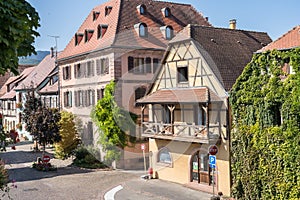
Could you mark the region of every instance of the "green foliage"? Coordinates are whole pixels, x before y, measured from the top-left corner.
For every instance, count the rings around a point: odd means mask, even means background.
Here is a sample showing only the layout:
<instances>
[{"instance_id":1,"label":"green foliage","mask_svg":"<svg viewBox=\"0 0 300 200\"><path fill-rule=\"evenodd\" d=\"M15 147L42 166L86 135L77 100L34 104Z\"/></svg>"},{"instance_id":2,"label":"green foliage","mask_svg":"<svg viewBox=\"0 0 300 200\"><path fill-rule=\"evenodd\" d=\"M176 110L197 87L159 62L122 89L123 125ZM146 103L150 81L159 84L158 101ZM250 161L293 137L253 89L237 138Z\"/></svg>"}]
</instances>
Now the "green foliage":
<instances>
[{"instance_id":1,"label":"green foliage","mask_svg":"<svg viewBox=\"0 0 300 200\"><path fill-rule=\"evenodd\" d=\"M39 17L36 11L27 1L23 0L2 0L0 3L0 50L0 74L4 74L8 69L13 73L18 74L17 67L18 69L18 57L30 55L36 52L32 44L34 43L35 37L39 36L39 33L35 31L39 26Z\"/></svg>"},{"instance_id":2,"label":"green foliage","mask_svg":"<svg viewBox=\"0 0 300 200\"><path fill-rule=\"evenodd\" d=\"M284 51L269 51L259 54L255 54L252 60L245 68L242 74L237 80L230 93L232 111L234 115L234 127L232 133L232 159L233 195L238 199L300 199L300 167L299 163L300 157L300 71L300 48ZM293 66L294 74L287 75L282 68L288 65Z\"/></svg>"},{"instance_id":3,"label":"green foliage","mask_svg":"<svg viewBox=\"0 0 300 200\"><path fill-rule=\"evenodd\" d=\"M62 111L60 120L58 124L60 128L59 133L61 137L61 139L57 144L56 142L54 146L55 148L55 157L62 159L65 159L69 157L81 142L80 138L79 137L77 129L76 130L75 119L76 117L71 113L66 111Z\"/></svg>"},{"instance_id":4,"label":"green foliage","mask_svg":"<svg viewBox=\"0 0 300 200\"><path fill-rule=\"evenodd\" d=\"M82 146L75 150L75 157L76 157L73 162L73 164L79 167L87 168L92 169L103 168L107 168L107 166L103 163L100 160L100 156L98 152L95 148L89 146L89 147Z\"/></svg>"},{"instance_id":5,"label":"green foliage","mask_svg":"<svg viewBox=\"0 0 300 200\"><path fill-rule=\"evenodd\" d=\"M116 102L114 96L115 84L112 80L105 88L104 93L104 97L96 103L97 104L91 114L93 120L99 128L100 132L100 137L99 142L102 146L106 153L105 160L109 163L120 158L120 150L126 146L131 142L134 142L134 137L131 137L129 133L134 133L136 116L130 112L130 114L123 109L119 107Z\"/></svg>"}]
</instances>

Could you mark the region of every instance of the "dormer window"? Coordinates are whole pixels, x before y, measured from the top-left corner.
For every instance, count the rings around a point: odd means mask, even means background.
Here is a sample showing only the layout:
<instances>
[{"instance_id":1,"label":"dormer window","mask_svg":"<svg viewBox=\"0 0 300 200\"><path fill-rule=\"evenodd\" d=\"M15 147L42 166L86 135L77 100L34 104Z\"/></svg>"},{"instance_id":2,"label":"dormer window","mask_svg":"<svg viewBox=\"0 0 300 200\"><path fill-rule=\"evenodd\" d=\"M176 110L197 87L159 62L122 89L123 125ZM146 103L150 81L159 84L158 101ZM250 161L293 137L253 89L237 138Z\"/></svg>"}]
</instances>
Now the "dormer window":
<instances>
[{"instance_id":1,"label":"dormer window","mask_svg":"<svg viewBox=\"0 0 300 200\"><path fill-rule=\"evenodd\" d=\"M94 11L93 14L93 21L97 20L98 16L99 18L100 12Z\"/></svg>"},{"instance_id":2,"label":"dormer window","mask_svg":"<svg viewBox=\"0 0 300 200\"><path fill-rule=\"evenodd\" d=\"M135 24L134 27L138 33L140 37L147 37L148 33L148 28L146 24L144 23L138 23L140 24Z\"/></svg>"},{"instance_id":3,"label":"dormer window","mask_svg":"<svg viewBox=\"0 0 300 200\"><path fill-rule=\"evenodd\" d=\"M79 45L79 44L83 38L83 34L81 33L76 33L75 36L75 46Z\"/></svg>"},{"instance_id":4,"label":"dormer window","mask_svg":"<svg viewBox=\"0 0 300 200\"><path fill-rule=\"evenodd\" d=\"M137 8L137 9L139 13L139 14L144 15L146 12L146 7L143 3L142 5L138 5Z\"/></svg>"},{"instance_id":5,"label":"dormer window","mask_svg":"<svg viewBox=\"0 0 300 200\"><path fill-rule=\"evenodd\" d=\"M105 9L105 16L109 15L112 9L112 7L110 6L106 6Z\"/></svg>"},{"instance_id":6,"label":"dormer window","mask_svg":"<svg viewBox=\"0 0 300 200\"><path fill-rule=\"evenodd\" d=\"M85 42L88 42L91 38L94 32L94 30L85 30Z\"/></svg>"},{"instance_id":7,"label":"dormer window","mask_svg":"<svg viewBox=\"0 0 300 200\"><path fill-rule=\"evenodd\" d=\"M105 25L102 24L98 25L98 29L97 32L98 30L97 37L98 39L103 37L107 30L108 26L109 25Z\"/></svg>"},{"instance_id":8,"label":"dormer window","mask_svg":"<svg viewBox=\"0 0 300 200\"><path fill-rule=\"evenodd\" d=\"M166 17L170 17L171 13L170 8L166 7L161 10L165 18Z\"/></svg>"},{"instance_id":9,"label":"dormer window","mask_svg":"<svg viewBox=\"0 0 300 200\"><path fill-rule=\"evenodd\" d=\"M164 26L159 29L161 30L163 35L164 35L167 40L171 40L174 36L174 31L172 27L173 26Z\"/></svg>"}]
</instances>

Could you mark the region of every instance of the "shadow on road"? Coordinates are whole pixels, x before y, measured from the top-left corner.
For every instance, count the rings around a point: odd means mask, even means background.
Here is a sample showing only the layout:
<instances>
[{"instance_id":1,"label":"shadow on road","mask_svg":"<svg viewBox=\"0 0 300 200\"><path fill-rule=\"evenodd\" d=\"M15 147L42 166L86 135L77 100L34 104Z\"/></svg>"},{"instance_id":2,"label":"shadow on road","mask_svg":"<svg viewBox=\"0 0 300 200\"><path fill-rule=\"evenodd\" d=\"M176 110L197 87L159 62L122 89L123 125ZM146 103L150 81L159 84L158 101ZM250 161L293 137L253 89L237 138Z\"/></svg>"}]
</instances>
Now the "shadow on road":
<instances>
[{"instance_id":1,"label":"shadow on road","mask_svg":"<svg viewBox=\"0 0 300 200\"><path fill-rule=\"evenodd\" d=\"M42 157L42 152L26 151L21 150L18 150L14 151L10 151L4 152L0 154L0 159L4 160L6 164L10 165L15 164L19 164L24 163L33 162L37 160L37 157ZM46 155L51 156L49 157L53 158L54 154L46 151Z\"/></svg>"},{"instance_id":2,"label":"shadow on road","mask_svg":"<svg viewBox=\"0 0 300 200\"><path fill-rule=\"evenodd\" d=\"M10 180L15 180L18 182L29 181L42 179L47 178L52 178L58 176L68 175L75 174L79 174L92 172L92 170L83 169L72 167L60 167L56 170L58 171L49 171L45 172L43 171L39 171L30 167L26 167L22 168L10 169L8 171Z\"/></svg>"},{"instance_id":3,"label":"shadow on road","mask_svg":"<svg viewBox=\"0 0 300 200\"><path fill-rule=\"evenodd\" d=\"M8 169L9 179L14 180L18 182L35 180L54 177L59 176L74 174L79 174L93 172L93 170L83 169L78 168L71 165L72 161L70 160L60 160L54 158L53 149L49 148L46 148L46 155L51 157L50 163L56 167L57 167L57 171L39 171L33 168L32 167L33 162L37 161L37 157L42 157L42 151L36 152L32 150L33 144L34 143L23 142L16 144L16 150L12 150L11 147L7 147L7 152L0 152L0 157L6 164L6 168Z\"/></svg>"}]
</instances>

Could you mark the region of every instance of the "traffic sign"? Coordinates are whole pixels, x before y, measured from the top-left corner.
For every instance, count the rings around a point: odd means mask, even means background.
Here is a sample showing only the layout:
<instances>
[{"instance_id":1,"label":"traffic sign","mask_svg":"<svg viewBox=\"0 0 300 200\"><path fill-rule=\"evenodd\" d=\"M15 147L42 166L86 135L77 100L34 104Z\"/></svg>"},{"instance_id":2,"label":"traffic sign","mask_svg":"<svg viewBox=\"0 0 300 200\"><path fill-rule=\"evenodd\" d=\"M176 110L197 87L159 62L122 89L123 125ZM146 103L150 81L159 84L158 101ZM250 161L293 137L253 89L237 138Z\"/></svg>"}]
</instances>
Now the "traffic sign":
<instances>
[{"instance_id":1,"label":"traffic sign","mask_svg":"<svg viewBox=\"0 0 300 200\"><path fill-rule=\"evenodd\" d=\"M42 158L43 162L48 163L50 160L50 156L46 155L45 154Z\"/></svg>"},{"instance_id":2,"label":"traffic sign","mask_svg":"<svg viewBox=\"0 0 300 200\"><path fill-rule=\"evenodd\" d=\"M211 168L215 168L216 164L216 156L214 155L209 155L209 163Z\"/></svg>"},{"instance_id":3,"label":"traffic sign","mask_svg":"<svg viewBox=\"0 0 300 200\"><path fill-rule=\"evenodd\" d=\"M210 145L208 151L209 154L212 155L216 155L218 152L218 147L215 145Z\"/></svg>"},{"instance_id":4,"label":"traffic sign","mask_svg":"<svg viewBox=\"0 0 300 200\"><path fill-rule=\"evenodd\" d=\"M141 144L141 150L143 150L144 152L145 148L145 144Z\"/></svg>"}]
</instances>

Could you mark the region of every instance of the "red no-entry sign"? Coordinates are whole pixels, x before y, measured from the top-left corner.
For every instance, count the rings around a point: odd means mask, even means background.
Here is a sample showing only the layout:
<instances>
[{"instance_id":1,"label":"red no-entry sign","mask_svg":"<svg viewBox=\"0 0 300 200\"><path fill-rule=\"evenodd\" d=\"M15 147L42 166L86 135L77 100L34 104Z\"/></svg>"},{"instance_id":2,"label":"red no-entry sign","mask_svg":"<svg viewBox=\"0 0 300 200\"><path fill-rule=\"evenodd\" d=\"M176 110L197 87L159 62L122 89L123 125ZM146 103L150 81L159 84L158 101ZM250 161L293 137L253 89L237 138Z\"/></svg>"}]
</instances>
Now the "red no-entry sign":
<instances>
[{"instance_id":1,"label":"red no-entry sign","mask_svg":"<svg viewBox=\"0 0 300 200\"><path fill-rule=\"evenodd\" d=\"M215 145L211 145L210 147L209 145L208 153L211 155L216 155L218 152L218 147Z\"/></svg>"},{"instance_id":2,"label":"red no-entry sign","mask_svg":"<svg viewBox=\"0 0 300 200\"><path fill-rule=\"evenodd\" d=\"M45 161L46 163L50 161L50 156L46 155L45 156L44 155L42 159L44 163Z\"/></svg>"}]
</instances>

